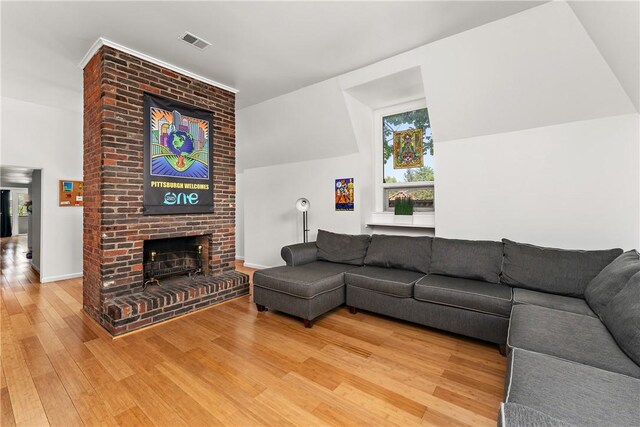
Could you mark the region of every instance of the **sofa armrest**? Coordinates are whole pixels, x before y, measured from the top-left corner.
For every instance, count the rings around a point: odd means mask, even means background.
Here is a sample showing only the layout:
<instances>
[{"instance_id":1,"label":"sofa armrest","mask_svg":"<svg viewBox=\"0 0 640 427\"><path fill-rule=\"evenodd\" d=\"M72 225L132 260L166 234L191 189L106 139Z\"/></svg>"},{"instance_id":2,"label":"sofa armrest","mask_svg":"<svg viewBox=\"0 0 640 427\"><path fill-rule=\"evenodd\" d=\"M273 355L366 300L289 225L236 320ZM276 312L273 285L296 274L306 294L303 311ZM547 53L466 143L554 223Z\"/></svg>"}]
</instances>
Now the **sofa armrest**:
<instances>
[{"instance_id":1,"label":"sofa armrest","mask_svg":"<svg viewBox=\"0 0 640 427\"><path fill-rule=\"evenodd\" d=\"M309 242L307 243L303 243L284 246L281 250L281 256L288 266L294 266L306 264L317 260L317 248L315 242Z\"/></svg>"}]
</instances>

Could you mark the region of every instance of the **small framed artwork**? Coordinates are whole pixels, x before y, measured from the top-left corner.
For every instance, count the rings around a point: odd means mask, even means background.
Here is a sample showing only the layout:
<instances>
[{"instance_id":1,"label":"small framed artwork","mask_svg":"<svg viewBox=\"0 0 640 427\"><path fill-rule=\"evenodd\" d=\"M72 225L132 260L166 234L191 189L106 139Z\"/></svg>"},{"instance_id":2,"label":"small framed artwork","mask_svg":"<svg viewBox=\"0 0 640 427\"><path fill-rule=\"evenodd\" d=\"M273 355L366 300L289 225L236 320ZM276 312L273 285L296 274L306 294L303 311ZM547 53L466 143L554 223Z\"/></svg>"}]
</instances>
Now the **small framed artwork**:
<instances>
[{"instance_id":1,"label":"small framed artwork","mask_svg":"<svg viewBox=\"0 0 640 427\"><path fill-rule=\"evenodd\" d=\"M393 168L395 169L418 168L423 166L423 129L408 129L410 130L397 131L393 133Z\"/></svg>"},{"instance_id":2,"label":"small framed artwork","mask_svg":"<svg viewBox=\"0 0 640 427\"><path fill-rule=\"evenodd\" d=\"M354 178L342 178L335 180L335 185L334 189L335 195L335 211L354 211Z\"/></svg>"},{"instance_id":3,"label":"small framed artwork","mask_svg":"<svg viewBox=\"0 0 640 427\"><path fill-rule=\"evenodd\" d=\"M83 206L83 181L63 180L59 180L59 206L64 207L79 207Z\"/></svg>"}]
</instances>

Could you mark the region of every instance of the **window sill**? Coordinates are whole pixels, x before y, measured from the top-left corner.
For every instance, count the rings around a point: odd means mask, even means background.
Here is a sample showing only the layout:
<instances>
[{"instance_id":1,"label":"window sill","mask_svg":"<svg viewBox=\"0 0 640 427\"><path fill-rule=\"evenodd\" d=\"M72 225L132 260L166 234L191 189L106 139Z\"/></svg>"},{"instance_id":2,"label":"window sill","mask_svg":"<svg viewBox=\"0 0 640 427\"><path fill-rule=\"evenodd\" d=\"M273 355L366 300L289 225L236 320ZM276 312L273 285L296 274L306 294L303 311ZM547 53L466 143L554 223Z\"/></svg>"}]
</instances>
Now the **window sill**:
<instances>
[{"instance_id":1,"label":"window sill","mask_svg":"<svg viewBox=\"0 0 640 427\"><path fill-rule=\"evenodd\" d=\"M435 229L435 216L434 212L421 212L415 213L411 216L394 215L392 212L372 212L369 221L366 222L367 227L395 227L416 228Z\"/></svg>"}]
</instances>

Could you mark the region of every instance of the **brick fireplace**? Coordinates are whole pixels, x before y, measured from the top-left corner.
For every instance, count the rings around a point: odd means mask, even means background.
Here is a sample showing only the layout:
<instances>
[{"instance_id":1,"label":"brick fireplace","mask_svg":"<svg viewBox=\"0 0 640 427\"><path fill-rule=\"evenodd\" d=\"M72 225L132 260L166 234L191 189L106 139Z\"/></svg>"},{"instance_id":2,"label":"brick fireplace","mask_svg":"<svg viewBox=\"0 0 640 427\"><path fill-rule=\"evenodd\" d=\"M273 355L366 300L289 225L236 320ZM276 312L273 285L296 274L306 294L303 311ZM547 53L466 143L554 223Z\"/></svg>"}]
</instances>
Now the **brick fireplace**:
<instances>
[{"instance_id":1,"label":"brick fireplace","mask_svg":"<svg viewBox=\"0 0 640 427\"><path fill-rule=\"evenodd\" d=\"M153 279L159 280L170 277L197 274L209 275L209 264L203 260L208 259L208 243L210 236L205 235L203 236L194 236L178 237L165 239L145 240L143 248L143 267L145 283Z\"/></svg>"},{"instance_id":2,"label":"brick fireplace","mask_svg":"<svg viewBox=\"0 0 640 427\"><path fill-rule=\"evenodd\" d=\"M235 94L231 92L170 70L108 46L102 46L84 67L84 217L83 304L85 311L111 333L116 335L248 293L248 277L235 271ZM143 216L143 93L150 93L212 111L211 148L213 152L214 212L202 214ZM159 286L142 287L149 274L149 247L154 245L165 250L162 267L159 261L152 268L165 269ZM179 268L197 263L193 250L202 245L203 273L191 277ZM171 243L168 239L179 239Z\"/></svg>"}]
</instances>

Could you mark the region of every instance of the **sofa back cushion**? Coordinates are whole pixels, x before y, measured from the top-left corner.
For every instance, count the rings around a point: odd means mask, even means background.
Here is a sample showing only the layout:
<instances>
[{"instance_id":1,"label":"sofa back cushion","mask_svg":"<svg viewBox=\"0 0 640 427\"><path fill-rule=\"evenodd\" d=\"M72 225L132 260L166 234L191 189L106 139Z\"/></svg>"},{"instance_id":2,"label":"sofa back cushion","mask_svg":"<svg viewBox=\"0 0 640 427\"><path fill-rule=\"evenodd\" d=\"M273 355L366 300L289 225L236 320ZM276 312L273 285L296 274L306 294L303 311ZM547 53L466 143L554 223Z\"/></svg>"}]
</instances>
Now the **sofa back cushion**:
<instances>
[{"instance_id":1,"label":"sofa back cushion","mask_svg":"<svg viewBox=\"0 0 640 427\"><path fill-rule=\"evenodd\" d=\"M484 281L498 284L503 254L502 243L491 241L478 241L437 238L433 240L429 273Z\"/></svg>"},{"instance_id":2,"label":"sofa back cushion","mask_svg":"<svg viewBox=\"0 0 640 427\"><path fill-rule=\"evenodd\" d=\"M595 251L569 250L542 247L514 242L503 238L504 248L504 256L501 281L505 284L516 287L575 297L583 297L585 288L596 275L622 253L622 249L599 250Z\"/></svg>"},{"instance_id":3,"label":"sofa back cushion","mask_svg":"<svg viewBox=\"0 0 640 427\"><path fill-rule=\"evenodd\" d=\"M363 264L371 238L369 235L350 235L333 233L323 230L319 230L316 241L316 245L318 249L317 257L319 260L363 266Z\"/></svg>"},{"instance_id":4,"label":"sofa back cushion","mask_svg":"<svg viewBox=\"0 0 640 427\"><path fill-rule=\"evenodd\" d=\"M432 237L413 237L401 236L373 235L363 264L367 265L408 270L420 272L427 274L429 271L429 266L431 258L432 241Z\"/></svg>"},{"instance_id":5,"label":"sofa back cushion","mask_svg":"<svg viewBox=\"0 0 640 427\"><path fill-rule=\"evenodd\" d=\"M637 273L631 277L622 290L616 295L612 299L603 310L601 316L602 320L620 347L636 364L640 365L640 273Z\"/></svg>"},{"instance_id":6,"label":"sofa back cushion","mask_svg":"<svg viewBox=\"0 0 640 427\"><path fill-rule=\"evenodd\" d=\"M611 300L626 284L632 276L640 271L640 255L635 249L625 252L608 265L594 278L590 281L585 290L585 298L590 307L599 316L604 309Z\"/></svg>"}]
</instances>

